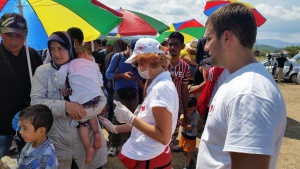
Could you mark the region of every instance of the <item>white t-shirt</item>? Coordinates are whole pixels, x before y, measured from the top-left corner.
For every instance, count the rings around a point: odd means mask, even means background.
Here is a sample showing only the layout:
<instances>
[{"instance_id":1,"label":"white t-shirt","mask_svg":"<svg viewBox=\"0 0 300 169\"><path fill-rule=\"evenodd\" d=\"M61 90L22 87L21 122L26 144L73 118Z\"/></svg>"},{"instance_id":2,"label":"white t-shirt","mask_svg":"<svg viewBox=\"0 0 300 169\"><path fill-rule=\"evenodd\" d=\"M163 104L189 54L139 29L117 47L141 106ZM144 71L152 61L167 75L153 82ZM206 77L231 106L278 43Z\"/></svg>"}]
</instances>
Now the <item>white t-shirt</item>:
<instances>
[{"instance_id":1,"label":"white t-shirt","mask_svg":"<svg viewBox=\"0 0 300 169\"><path fill-rule=\"evenodd\" d=\"M225 81L229 76L230 74L228 70L226 69L223 70L223 71L217 79L215 83L213 91L211 96L212 96L210 99L208 106L211 104L213 97L216 93L219 88Z\"/></svg>"},{"instance_id":2,"label":"white t-shirt","mask_svg":"<svg viewBox=\"0 0 300 169\"><path fill-rule=\"evenodd\" d=\"M214 168L231 169L231 161L230 152L235 152L251 154L262 154L271 156L269 169L275 169L280 148L286 125L286 110L284 101L280 91L277 85L272 77L260 63L252 63L242 68L230 75L224 83L219 89L213 99L209 112L205 129L202 136L199 149L197 163L197 169L210 168Z\"/></svg>"},{"instance_id":3,"label":"white t-shirt","mask_svg":"<svg viewBox=\"0 0 300 169\"><path fill-rule=\"evenodd\" d=\"M103 92L101 88L103 86L103 82L102 75L97 64L93 62L83 58L77 58L61 66L59 70L55 73L55 79L54 77L55 82L60 89L65 87L66 78L69 71L69 75L68 75L70 87L72 88L72 93L69 97L72 102L77 102L81 104L83 104L89 101L95 97L98 96L104 96Z\"/></svg>"},{"instance_id":4,"label":"white t-shirt","mask_svg":"<svg viewBox=\"0 0 300 169\"><path fill-rule=\"evenodd\" d=\"M141 109L137 117L151 125L156 125L155 120L152 113L152 107L165 107L172 115L172 134L175 130L178 116L179 106L178 94L175 86L171 78L169 71L165 71L159 75L153 80L151 84L147 89L147 96L143 102ZM166 146L155 140L149 137L134 127L133 126L130 137L122 147L122 154L129 158L137 160L148 160L153 158L157 156L163 152Z\"/></svg>"}]
</instances>

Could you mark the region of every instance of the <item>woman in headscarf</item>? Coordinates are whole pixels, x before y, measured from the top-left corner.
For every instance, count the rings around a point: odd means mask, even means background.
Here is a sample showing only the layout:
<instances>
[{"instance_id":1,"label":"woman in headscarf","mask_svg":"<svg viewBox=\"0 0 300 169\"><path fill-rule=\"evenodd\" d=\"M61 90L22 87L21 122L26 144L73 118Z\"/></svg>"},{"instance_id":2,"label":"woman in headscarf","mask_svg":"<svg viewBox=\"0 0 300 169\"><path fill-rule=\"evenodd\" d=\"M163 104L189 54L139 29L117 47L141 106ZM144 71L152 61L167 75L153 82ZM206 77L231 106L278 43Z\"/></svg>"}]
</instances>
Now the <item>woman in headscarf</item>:
<instances>
[{"instance_id":1,"label":"woman in headscarf","mask_svg":"<svg viewBox=\"0 0 300 169\"><path fill-rule=\"evenodd\" d=\"M76 58L74 43L72 39L67 32L58 31L60 32L55 32L48 38L48 48L52 58L51 63L40 66L36 71L32 81L31 100L31 105L39 104L43 104L49 107L52 111L54 121L51 129L48 134L48 135L53 142L55 147L58 159L58 165L60 169L71 169L80 168L91 169L100 168L107 162L106 151L107 147L104 139L102 139L102 148L94 152L93 158L89 164L85 164L85 150L78 133L78 129L71 123L72 119L79 120L86 115L86 112L82 105L67 100L69 99L64 97L56 86L54 80L54 74L61 66ZM101 137L104 138L102 131L100 129ZM92 139L92 134L90 131L90 136Z\"/></svg>"}]
</instances>

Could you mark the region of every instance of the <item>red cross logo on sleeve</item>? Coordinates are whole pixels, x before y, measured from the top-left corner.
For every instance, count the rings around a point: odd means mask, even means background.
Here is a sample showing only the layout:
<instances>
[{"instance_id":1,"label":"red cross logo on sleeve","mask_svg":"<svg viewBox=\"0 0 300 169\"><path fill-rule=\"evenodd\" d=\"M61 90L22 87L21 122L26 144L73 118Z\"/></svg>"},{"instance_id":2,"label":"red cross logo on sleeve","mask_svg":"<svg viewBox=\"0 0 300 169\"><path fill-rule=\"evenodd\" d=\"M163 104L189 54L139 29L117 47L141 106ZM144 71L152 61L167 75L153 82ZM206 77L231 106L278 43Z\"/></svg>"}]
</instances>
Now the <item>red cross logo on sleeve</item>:
<instances>
[{"instance_id":1,"label":"red cross logo on sleeve","mask_svg":"<svg viewBox=\"0 0 300 169\"><path fill-rule=\"evenodd\" d=\"M145 111L145 106L144 104L141 108L141 111Z\"/></svg>"}]
</instances>

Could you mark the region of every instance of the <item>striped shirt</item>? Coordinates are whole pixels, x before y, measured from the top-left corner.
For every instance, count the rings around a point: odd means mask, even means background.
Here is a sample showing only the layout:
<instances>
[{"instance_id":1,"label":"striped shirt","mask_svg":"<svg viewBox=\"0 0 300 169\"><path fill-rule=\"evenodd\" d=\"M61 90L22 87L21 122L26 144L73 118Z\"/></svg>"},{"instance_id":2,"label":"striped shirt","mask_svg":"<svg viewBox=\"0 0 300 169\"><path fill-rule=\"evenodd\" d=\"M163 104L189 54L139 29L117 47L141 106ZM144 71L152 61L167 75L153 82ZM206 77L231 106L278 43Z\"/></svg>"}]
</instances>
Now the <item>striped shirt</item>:
<instances>
[{"instance_id":1,"label":"striped shirt","mask_svg":"<svg viewBox=\"0 0 300 169\"><path fill-rule=\"evenodd\" d=\"M180 104L181 102L181 98L182 94L181 91L182 85L183 83L187 83L189 82L190 72L189 66L186 62L181 59L180 59L179 63L175 66L172 66L170 63L168 69L170 71L172 79L174 83L178 93L179 99Z\"/></svg>"}]
</instances>

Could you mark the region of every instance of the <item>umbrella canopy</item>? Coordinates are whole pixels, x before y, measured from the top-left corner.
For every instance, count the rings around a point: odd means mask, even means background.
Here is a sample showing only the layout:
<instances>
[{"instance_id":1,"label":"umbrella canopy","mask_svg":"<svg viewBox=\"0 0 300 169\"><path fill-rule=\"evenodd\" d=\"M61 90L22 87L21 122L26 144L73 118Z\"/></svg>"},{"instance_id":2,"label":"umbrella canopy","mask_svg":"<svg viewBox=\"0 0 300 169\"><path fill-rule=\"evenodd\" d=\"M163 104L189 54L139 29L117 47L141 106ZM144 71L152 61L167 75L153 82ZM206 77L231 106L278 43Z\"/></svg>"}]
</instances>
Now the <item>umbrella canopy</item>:
<instances>
[{"instance_id":1,"label":"umbrella canopy","mask_svg":"<svg viewBox=\"0 0 300 169\"><path fill-rule=\"evenodd\" d=\"M191 20L182 21L182 22L173 23L170 25L170 29L164 32L159 36L156 39L160 42L161 42L171 34L172 32L177 31L183 34L184 36L184 42L185 44L189 42L193 39L199 39L203 37L205 30L204 26L196 20L195 19L191 19Z\"/></svg>"},{"instance_id":2,"label":"umbrella canopy","mask_svg":"<svg viewBox=\"0 0 300 169\"><path fill-rule=\"evenodd\" d=\"M24 17L27 21L28 25L28 33L27 37L28 45L36 49L43 49L47 48L47 40L49 35L56 31L65 31L71 27L78 27L83 30L84 36L84 41L90 41L95 39L99 37L101 33L103 34L107 34L122 21L122 14L114 13L116 14L111 13L104 4L101 9L97 4L101 3L96 0L84 0L76 1L76 3L72 0L44 0L40 1L34 0L20 0L22 5L21 9ZM1 17L4 13L11 12L20 13L17 0L2 0L0 3Z\"/></svg>"},{"instance_id":3,"label":"umbrella canopy","mask_svg":"<svg viewBox=\"0 0 300 169\"><path fill-rule=\"evenodd\" d=\"M156 35L157 33L161 33L169 29L169 27L163 23L151 17L141 13L128 10L127 10L120 8L121 9L116 10L122 14L123 14L123 19L116 29L108 34L110 36L114 36L118 34L122 36L126 36L145 35Z\"/></svg>"},{"instance_id":4,"label":"umbrella canopy","mask_svg":"<svg viewBox=\"0 0 300 169\"><path fill-rule=\"evenodd\" d=\"M250 8L254 16L256 21L257 27L259 27L266 22L266 18L261 15L251 4L244 2L243 2L236 0L210 0L212 1L207 1L205 6L204 9L204 14L208 16L209 16L216 10L221 7L234 2L239 2L244 4L245 5Z\"/></svg>"}]
</instances>

